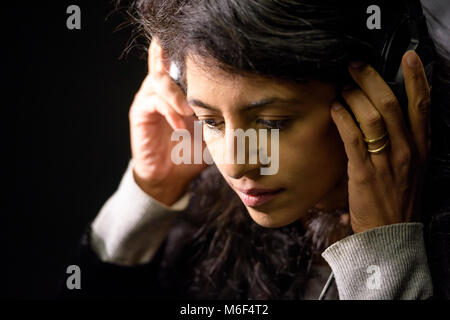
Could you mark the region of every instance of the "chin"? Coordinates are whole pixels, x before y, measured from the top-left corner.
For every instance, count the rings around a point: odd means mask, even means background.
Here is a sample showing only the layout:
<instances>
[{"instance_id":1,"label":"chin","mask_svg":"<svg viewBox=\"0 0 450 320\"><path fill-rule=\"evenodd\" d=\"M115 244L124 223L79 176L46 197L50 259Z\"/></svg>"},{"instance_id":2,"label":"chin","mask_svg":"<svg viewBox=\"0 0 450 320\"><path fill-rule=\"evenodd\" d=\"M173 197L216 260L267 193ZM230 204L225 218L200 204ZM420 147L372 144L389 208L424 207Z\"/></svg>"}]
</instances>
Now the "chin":
<instances>
[{"instance_id":1,"label":"chin","mask_svg":"<svg viewBox=\"0 0 450 320\"><path fill-rule=\"evenodd\" d=\"M298 214L294 215L283 212L282 210L270 212L263 212L256 210L258 208L246 207L249 214L252 219L259 225L266 228L278 228L283 227L292 223L296 221L302 217L302 215L299 216Z\"/></svg>"}]
</instances>

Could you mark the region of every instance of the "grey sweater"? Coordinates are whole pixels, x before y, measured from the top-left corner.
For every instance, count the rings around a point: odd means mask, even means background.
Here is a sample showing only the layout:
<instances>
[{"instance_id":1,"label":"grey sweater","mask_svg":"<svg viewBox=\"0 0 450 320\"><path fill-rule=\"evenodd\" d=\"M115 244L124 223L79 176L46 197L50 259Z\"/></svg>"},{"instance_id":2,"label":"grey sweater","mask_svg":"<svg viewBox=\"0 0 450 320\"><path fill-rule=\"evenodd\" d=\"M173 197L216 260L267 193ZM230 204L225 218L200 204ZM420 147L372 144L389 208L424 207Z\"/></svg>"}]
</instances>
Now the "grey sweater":
<instances>
[{"instance_id":1,"label":"grey sweater","mask_svg":"<svg viewBox=\"0 0 450 320\"><path fill-rule=\"evenodd\" d=\"M433 288L424 244L423 227L422 223L400 223L376 228L344 238L328 247L322 254L329 266L314 268L318 276L306 284L306 299L317 299L332 269L335 280L328 291L325 299L426 299L432 296ZM92 224L91 232L92 246L94 251L102 261L123 266L131 266L149 263L167 236L174 218L188 206L191 195L188 191L176 203L169 207L153 199L140 189L135 182L132 173L133 162L131 160L117 190L104 205Z\"/></svg>"}]
</instances>

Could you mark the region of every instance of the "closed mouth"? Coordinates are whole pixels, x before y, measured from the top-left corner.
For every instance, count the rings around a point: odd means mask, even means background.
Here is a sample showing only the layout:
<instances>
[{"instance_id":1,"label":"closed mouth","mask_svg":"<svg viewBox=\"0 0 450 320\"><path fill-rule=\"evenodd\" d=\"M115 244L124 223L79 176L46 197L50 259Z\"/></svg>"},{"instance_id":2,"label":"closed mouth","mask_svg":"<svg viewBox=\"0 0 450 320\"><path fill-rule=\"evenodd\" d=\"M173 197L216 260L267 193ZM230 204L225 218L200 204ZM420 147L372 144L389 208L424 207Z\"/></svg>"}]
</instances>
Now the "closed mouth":
<instances>
[{"instance_id":1,"label":"closed mouth","mask_svg":"<svg viewBox=\"0 0 450 320\"><path fill-rule=\"evenodd\" d=\"M245 192L239 191L237 192L244 204L248 206L255 207L271 201L276 195L285 190L285 189L282 188L271 191L252 190L248 190Z\"/></svg>"}]
</instances>

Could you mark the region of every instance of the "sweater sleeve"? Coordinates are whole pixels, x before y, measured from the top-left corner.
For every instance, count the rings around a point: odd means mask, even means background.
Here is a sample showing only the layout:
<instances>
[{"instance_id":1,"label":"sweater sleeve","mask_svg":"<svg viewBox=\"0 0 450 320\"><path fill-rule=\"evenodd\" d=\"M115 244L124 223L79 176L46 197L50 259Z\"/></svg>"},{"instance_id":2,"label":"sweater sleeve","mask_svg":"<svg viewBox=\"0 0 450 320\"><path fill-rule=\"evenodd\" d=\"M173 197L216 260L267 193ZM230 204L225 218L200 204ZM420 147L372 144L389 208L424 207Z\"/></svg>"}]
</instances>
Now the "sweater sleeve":
<instances>
[{"instance_id":1,"label":"sweater sleeve","mask_svg":"<svg viewBox=\"0 0 450 320\"><path fill-rule=\"evenodd\" d=\"M91 244L94 251L102 261L119 265L128 266L147 263L151 260L166 237L175 216L185 209L189 203L191 193L187 192L175 203L169 207L150 197L136 183L132 174L133 161L131 160L119 186L118 190L108 199L93 222L90 232Z\"/></svg>"},{"instance_id":2,"label":"sweater sleeve","mask_svg":"<svg viewBox=\"0 0 450 320\"><path fill-rule=\"evenodd\" d=\"M346 237L327 248L322 254L332 269L335 277L340 299L345 300L374 299L382 300L389 299L427 299L433 295L432 281L426 255L423 231L423 225L419 223L400 223L380 227Z\"/></svg>"}]
</instances>

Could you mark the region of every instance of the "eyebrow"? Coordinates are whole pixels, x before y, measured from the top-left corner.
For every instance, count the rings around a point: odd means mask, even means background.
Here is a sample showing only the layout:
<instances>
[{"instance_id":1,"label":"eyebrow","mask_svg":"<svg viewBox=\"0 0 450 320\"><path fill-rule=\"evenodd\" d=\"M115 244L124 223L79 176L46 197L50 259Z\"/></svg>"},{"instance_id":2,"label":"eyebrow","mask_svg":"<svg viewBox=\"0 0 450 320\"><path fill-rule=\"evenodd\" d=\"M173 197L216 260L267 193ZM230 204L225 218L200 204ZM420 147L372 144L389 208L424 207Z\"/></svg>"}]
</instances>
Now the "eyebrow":
<instances>
[{"instance_id":1,"label":"eyebrow","mask_svg":"<svg viewBox=\"0 0 450 320\"><path fill-rule=\"evenodd\" d=\"M285 99L277 97L270 97L272 98L268 98L258 101L251 102L251 103L241 107L239 110L246 111L257 108L260 108L269 105L277 103L278 104L289 104L298 103L301 101L295 98L287 99ZM190 105L193 105L207 109L209 109L215 111L220 111L219 108L210 105L198 99L194 98L188 98L187 100Z\"/></svg>"}]
</instances>

